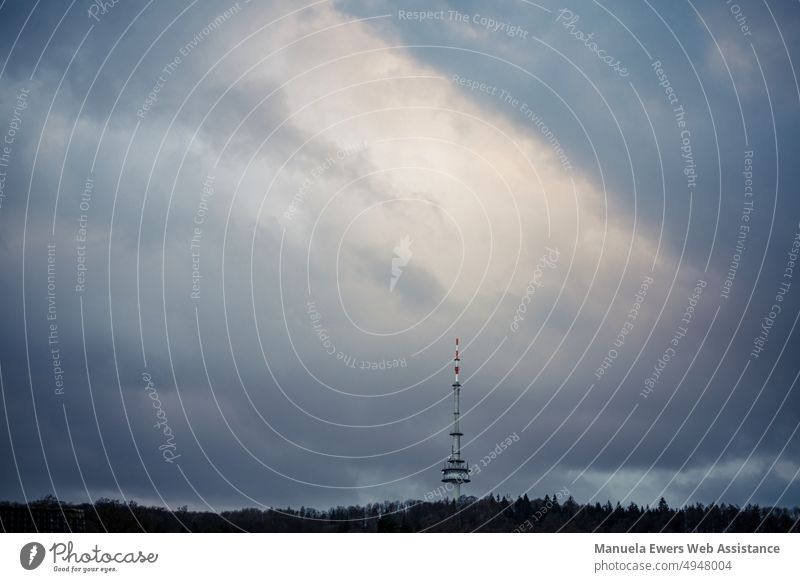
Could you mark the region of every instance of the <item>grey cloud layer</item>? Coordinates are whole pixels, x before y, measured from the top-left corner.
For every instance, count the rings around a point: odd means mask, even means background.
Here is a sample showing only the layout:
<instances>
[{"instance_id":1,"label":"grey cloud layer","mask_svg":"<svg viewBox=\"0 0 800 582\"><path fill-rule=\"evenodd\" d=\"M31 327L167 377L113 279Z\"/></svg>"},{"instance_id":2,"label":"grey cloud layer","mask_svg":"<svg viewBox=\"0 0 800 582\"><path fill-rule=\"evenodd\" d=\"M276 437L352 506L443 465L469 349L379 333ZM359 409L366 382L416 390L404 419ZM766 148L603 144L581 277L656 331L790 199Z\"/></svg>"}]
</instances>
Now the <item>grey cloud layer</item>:
<instances>
[{"instance_id":1,"label":"grey cloud layer","mask_svg":"<svg viewBox=\"0 0 800 582\"><path fill-rule=\"evenodd\" d=\"M65 72L90 23L80 9L70 12L28 80L58 17L37 10L9 58L0 90L0 131L6 131L21 86L32 92L12 154L0 218L3 414L0 497L19 498L52 492L77 500L104 495L202 507L191 486L215 506L355 503L387 498L419 498L438 485L438 466L447 451L451 343L455 334L464 337L465 456L476 463L512 431L522 438L472 482L469 493L551 491L567 485L577 499L714 500L798 503L797 486L786 488L797 468L796 338L797 288L787 294L763 355L744 366L779 286L800 219L794 166L797 92L768 12L751 4L754 51L723 10L702 11L732 68L730 77L697 15L672 8L664 14L690 58L651 10L617 13L646 46L652 58L608 14L586 2L570 8L607 51L626 61L631 77L616 77L550 13L514 2L491 10L491 18L530 30L530 39L510 38L475 24L401 22L393 2L320 4L259 30L296 7L275 1L266 6L243 4L223 19L227 3L186 6L150 7L125 31L144 5L121 4L100 19ZM729 300L719 298L741 223L744 155L753 149L757 195L746 246ZM685 109L699 178L690 200L681 130L651 64L660 59ZM47 244L55 244L58 343L66 380L64 395L54 394L47 293ZM622 346L614 343L645 275L654 278L639 315ZM75 293L80 215L87 214L87 290ZM708 282L683 339L671 344L698 278ZM12 3L1 10L5 40L16 36L28 8ZM389 289L394 249L405 235L414 242L395 288ZM556 136L574 167L564 171L546 135L520 106L523 102ZM517 103L452 83L454 73L504 89ZM670 345L676 349L650 396L640 397L644 382ZM541 273L541 287L530 284L545 247L559 248L558 262ZM155 379L162 417L144 389L144 371ZM173 433L177 462L164 462L165 428ZM87 176L95 183L88 210L79 206ZM480 3L457 3L462 14L489 13ZM618 354L600 380L594 374L612 348ZM206 177L213 176L213 194L200 206ZM781 26L791 52L797 42L791 26ZM198 226L199 235L193 272L191 237ZM190 296L197 271L200 299Z\"/></svg>"}]
</instances>

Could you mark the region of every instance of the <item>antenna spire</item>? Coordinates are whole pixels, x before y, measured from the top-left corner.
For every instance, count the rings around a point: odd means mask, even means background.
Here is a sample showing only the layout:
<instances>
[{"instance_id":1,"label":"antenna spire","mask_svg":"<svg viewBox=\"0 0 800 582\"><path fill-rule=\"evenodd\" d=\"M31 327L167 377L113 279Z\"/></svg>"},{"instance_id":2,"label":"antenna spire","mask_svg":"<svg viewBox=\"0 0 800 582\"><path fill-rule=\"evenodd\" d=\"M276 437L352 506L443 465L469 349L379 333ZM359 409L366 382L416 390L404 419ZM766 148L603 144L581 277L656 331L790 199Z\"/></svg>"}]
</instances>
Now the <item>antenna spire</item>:
<instances>
[{"instance_id":1,"label":"antenna spire","mask_svg":"<svg viewBox=\"0 0 800 582\"><path fill-rule=\"evenodd\" d=\"M460 430L460 392L461 386L459 381L460 361L459 338L456 338L456 345L454 363L455 380L452 386L454 399L454 416L452 430L450 434L452 438L451 453L444 464L442 482L454 484L453 498L457 503L460 499L460 484L470 482L469 475L469 469L465 460L461 459L461 447L460 440L463 434Z\"/></svg>"}]
</instances>

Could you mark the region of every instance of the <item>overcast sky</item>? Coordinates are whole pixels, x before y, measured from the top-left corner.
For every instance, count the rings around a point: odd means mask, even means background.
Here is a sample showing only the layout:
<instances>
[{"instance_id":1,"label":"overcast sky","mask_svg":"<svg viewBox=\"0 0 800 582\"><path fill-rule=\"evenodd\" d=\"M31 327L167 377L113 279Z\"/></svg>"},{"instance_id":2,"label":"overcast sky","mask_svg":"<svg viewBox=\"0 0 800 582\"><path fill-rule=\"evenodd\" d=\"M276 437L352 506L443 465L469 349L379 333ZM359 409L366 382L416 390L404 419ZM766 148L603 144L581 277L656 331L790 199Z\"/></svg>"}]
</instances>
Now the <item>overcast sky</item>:
<instances>
[{"instance_id":1,"label":"overcast sky","mask_svg":"<svg viewBox=\"0 0 800 582\"><path fill-rule=\"evenodd\" d=\"M200 508L316 506L431 497L450 449L454 340L461 337L463 455L475 470L463 493L541 496L565 488L579 501L710 503L800 505L798 348L800 215L798 149L800 90L792 63L799 60L800 11L794 3L748 1L708 3L392 1L230 2L31 2L0 2L0 369L3 414L0 418L0 499L34 499L49 493L73 502L107 497Z\"/></svg>"}]
</instances>

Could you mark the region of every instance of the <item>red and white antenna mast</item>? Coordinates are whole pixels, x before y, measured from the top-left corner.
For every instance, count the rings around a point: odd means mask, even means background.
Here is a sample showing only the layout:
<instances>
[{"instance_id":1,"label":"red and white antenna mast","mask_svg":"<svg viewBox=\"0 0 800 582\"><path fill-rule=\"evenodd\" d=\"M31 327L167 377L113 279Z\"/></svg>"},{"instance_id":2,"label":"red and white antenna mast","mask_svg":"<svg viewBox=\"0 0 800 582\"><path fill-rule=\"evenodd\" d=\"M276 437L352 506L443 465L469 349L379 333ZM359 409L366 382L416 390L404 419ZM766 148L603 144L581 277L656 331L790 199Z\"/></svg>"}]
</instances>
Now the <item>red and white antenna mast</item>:
<instances>
[{"instance_id":1,"label":"red and white antenna mast","mask_svg":"<svg viewBox=\"0 0 800 582\"><path fill-rule=\"evenodd\" d=\"M460 430L460 392L461 386L459 381L460 361L459 339L456 337L456 345L454 363L455 380L452 386L454 399L454 417L451 435L452 439L451 452L442 470L443 475L442 482L454 485L453 498L457 503L460 499L460 484L470 482L469 475L469 469L465 460L461 459L461 445L460 440L463 434Z\"/></svg>"}]
</instances>

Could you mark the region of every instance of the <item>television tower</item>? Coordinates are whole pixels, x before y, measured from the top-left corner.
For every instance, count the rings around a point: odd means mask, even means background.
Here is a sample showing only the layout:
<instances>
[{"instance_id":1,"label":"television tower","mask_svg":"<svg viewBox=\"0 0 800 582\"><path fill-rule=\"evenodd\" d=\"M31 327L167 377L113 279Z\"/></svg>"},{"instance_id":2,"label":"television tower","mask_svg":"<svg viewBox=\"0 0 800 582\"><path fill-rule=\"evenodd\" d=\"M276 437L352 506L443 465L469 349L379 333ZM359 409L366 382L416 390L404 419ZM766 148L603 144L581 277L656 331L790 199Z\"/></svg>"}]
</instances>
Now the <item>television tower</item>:
<instances>
[{"instance_id":1,"label":"television tower","mask_svg":"<svg viewBox=\"0 0 800 582\"><path fill-rule=\"evenodd\" d=\"M450 434L452 438L451 453L446 461L442 470L443 475L442 482L454 484L453 498L457 503L460 499L460 487L462 483L469 483L469 469L466 461L461 458L461 446L460 439L463 434L460 430L459 418L460 416L460 390L461 386L459 380L460 359L459 354L459 339L456 337L456 348L454 361L455 381L452 386L454 399L454 417L452 430Z\"/></svg>"}]
</instances>

